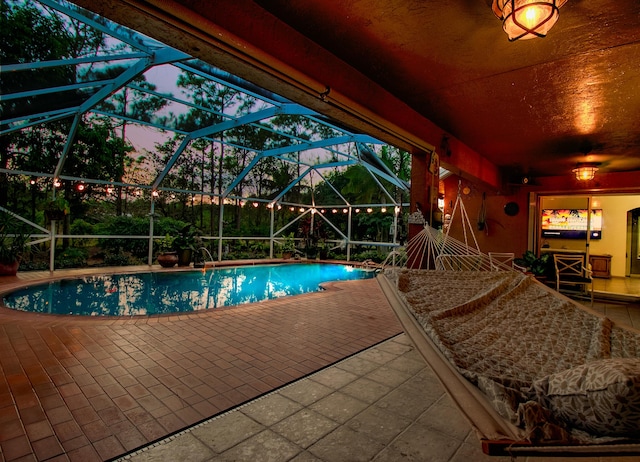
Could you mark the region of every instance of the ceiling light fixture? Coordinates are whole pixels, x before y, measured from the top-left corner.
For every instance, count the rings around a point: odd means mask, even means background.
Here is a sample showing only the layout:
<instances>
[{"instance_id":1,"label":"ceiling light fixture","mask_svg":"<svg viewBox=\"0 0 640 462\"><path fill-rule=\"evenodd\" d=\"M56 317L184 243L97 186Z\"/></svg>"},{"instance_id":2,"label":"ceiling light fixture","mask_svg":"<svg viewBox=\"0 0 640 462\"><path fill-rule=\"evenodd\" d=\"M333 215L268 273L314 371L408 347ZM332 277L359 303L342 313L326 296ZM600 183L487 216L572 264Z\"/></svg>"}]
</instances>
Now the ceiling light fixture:
<instances>
[{"instance_id":1,"label":"ceiling light fixture","mask_svg":"<svg viewBox=\"0 0 640 462\"><path fill-rule=\"evenodd\" d=\"M559 9L565 4L567 0L493 0L492 9L494 13L499 19L503 21L503 29L508 34L509 41L524 40L540 37L544 37L557 21L559 16Z\"/></svg>"},{"instance_id":2,"label":"ceiling light fixture","mask_svg":"<svg viewBox=\"0 0 640 462\"><path fill-rule=\"evenodd\" d=\"M591 163L585 163L583 164L578 164L578 166L571 171L575 174L575 176L578 181L587 181L592 180L595 176L595 174L598 169L597 164Z\"/></svg>"}]
</instances>

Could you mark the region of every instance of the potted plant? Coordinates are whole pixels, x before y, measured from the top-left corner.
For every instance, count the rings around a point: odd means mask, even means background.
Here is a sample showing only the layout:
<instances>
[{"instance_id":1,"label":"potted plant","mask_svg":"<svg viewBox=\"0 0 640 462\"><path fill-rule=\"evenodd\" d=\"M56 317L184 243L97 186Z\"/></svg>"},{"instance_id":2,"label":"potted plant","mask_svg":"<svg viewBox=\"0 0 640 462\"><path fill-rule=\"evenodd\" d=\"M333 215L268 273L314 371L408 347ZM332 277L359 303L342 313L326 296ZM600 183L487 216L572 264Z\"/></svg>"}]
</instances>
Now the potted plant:
<instances>
[{"instance_id":1,"label":"potted plant","mask_svg":"<svg viewBox=\"0 0 640 462\"><path fill-rule=\"evenodd\" d=\"M175 266L178 262L178 254L176 251L174 246L175 242L175 237L171 236L168 233L163 239L158 241L157 245L159 253L156 258L159 264L163 267L171 267Z\"/></svg>"},{"instance_id":2,"label":"potted plant","mask_svg":"<svg viewBox=\"0 0 640 462\"><path fill-rule=\"evenodd\" d=\"M46 217L48 221L59 220L64 220L65 216L70 213L70 206L68 201L63 196L59 196L52 200L48 201L45 205L44 212Z\"/></svg>"},{"instance_id":3,"label":"potted plant","mask_svg":"<svg viewBox=\"0 0 640 462\"><path fill-rule=\"evenodd\" d=\"M550 254L543 254L538 258L535 253L531 251L526 251L522 257L514 260L514 264L533 274L536 279L542 280L546 279L549 269Z\"/></svg>"},{"instance_id":4,"label":"potted plant","mask_svg":"<svg viewBox=\"0 0 640 462\"><path fill-rule=\"evenodd\" d=\"M27 244L31 235L17 230L10 232L9 227L11 220L5 220L0 226L0 275L10 275L15 276L22 258L29 248Z\"/></svg>"},{"instance_id":5,"label":"potted plant","mask_svg":"<svg viewBox=\"0 0 640 462\"><path fill-rule=\"evenodd\" d=\"M197 230L190 224L189 225L184 226L175 237L174 243L174 247L178 255L178 266L189 266L192 260L193 252L195 251L198 240Z\"/></svg>"},{"instance_id":6,"label":"potted plant","mask_svg":"<svg viewBox=\"0 0 640 462\"><path fill-rule=\"evenodd\" d=\"M281 244L282 259L291 259L295 251L295 242L294 237L292 232L288 236L283 236L283 240Z\"/></svg>"}]
</instances>

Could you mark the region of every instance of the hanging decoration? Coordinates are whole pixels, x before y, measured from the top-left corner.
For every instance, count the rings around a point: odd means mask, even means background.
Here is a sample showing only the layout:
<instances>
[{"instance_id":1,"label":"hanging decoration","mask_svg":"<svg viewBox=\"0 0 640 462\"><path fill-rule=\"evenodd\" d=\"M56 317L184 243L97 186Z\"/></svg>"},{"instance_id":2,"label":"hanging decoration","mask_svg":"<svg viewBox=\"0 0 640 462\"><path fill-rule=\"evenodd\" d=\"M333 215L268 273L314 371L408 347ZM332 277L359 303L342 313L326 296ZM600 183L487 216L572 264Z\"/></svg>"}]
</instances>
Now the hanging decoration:
<instances>
[{"instance_id":1,"label":"hanging decoration","mask_svg":"<svg viewBox=\"0 0 640 462\"><path fill-rule=\"evenodd\" d=\"M483 193L482 198L481 206L479 210L477 225L478 230L481 231L485 230L487 228L486 217L486 193ZM488 228L487 231L488 233Z\"/></svg>"}]
</instances>

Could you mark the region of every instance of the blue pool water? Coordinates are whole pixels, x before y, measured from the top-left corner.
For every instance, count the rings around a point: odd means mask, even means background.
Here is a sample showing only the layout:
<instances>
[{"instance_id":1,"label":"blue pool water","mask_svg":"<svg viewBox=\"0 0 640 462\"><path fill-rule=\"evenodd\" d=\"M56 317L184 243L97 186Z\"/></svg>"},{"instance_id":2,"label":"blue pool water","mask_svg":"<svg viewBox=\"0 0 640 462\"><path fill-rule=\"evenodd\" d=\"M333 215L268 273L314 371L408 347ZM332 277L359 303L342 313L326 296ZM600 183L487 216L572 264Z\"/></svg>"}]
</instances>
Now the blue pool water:
<instances>
[{"instance_id":1,"label":"blue pool water","mask_svg":"<svg viewBox=\"0 0 640 462\"><path fill-rule=\"evenodd\" d=\"M116 316L149 315L202 310L253 302L285 296L305 293L320 290L320 284L331 281L371 278L373 273L343 265L321 264L277 264L213 269L187 272L153 272L147 273L89 276L78 279L58 281L22 289L5 296L3 302L6 307L18 310L42 313L100 316Z\"/></svg>"}]
</instances>

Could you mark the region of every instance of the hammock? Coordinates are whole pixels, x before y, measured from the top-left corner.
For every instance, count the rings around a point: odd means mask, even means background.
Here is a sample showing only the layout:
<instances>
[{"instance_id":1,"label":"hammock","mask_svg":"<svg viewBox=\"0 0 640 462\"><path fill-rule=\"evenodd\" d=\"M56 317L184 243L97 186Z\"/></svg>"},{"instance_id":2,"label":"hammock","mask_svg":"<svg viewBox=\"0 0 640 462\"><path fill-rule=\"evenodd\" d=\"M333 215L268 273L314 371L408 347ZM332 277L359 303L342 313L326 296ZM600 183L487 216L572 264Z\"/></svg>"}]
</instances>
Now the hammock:
<instances>
[{"instance_id":1,"label":"hammock","mask_svg":"<svg viewBox=\"0 0 640 462\"><path fill-rule=\"evenodd\" d=\"M493 271L488 256L466 244L448 237L441 232L427 227L407 245L407 254L417 256L421 246L423 255L432 253L436 268L424 270L388 267L378 279L379 283L409 337L438 376L447 391L478 433L485 453L492 455L640 455L640 332L619 326L598 313L580 305L518 271ZM568 383L577 387L575 377L593 377L596 385L580 382L581 390L558 390ZM612 401L619 404L612 409L606 406ZM593 402L601 403L594 409Z\"/></svg>"},{"instance_id":2,"label":"hammock","mask_svg":"<svg viewBox=\"0 0 640 462\"><path fill-rule=\"evenodd\" d=\"M519 455L603 455L640 454L640 331L617 325L601 315L563 296L513 268L493 265L489 256L480 251L459 191L451 218L444 232L426 226L407 245L405 259L394 256L394 265L383 263L384 273L378 280L405 330L425 359L430 364L457 405L479 434L485 453ZM464 242L451 238L449 232L459 207Z\"/></svg>"}]
</instances>

